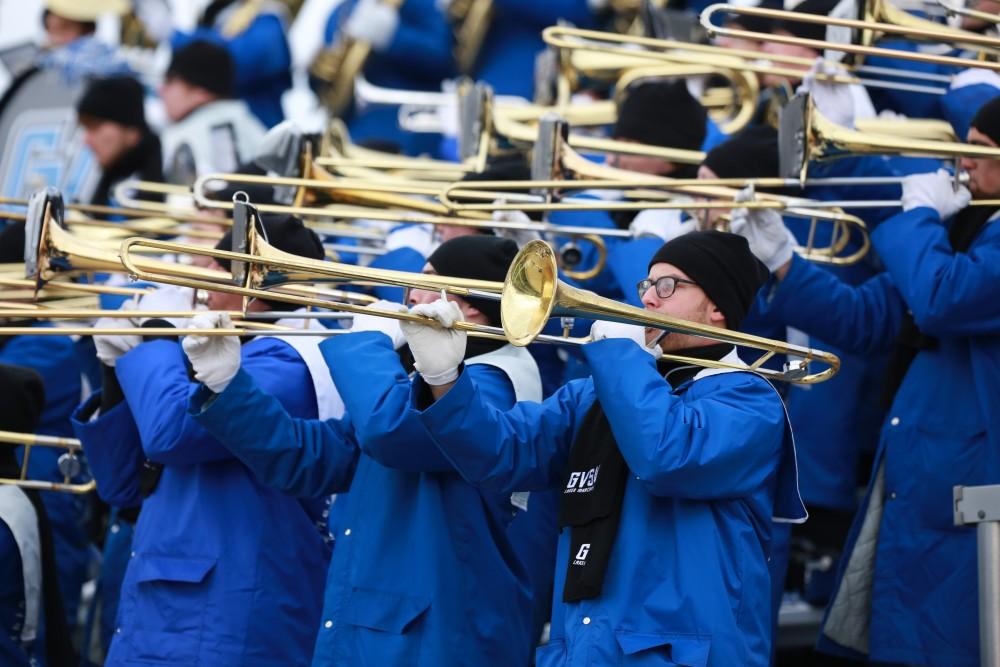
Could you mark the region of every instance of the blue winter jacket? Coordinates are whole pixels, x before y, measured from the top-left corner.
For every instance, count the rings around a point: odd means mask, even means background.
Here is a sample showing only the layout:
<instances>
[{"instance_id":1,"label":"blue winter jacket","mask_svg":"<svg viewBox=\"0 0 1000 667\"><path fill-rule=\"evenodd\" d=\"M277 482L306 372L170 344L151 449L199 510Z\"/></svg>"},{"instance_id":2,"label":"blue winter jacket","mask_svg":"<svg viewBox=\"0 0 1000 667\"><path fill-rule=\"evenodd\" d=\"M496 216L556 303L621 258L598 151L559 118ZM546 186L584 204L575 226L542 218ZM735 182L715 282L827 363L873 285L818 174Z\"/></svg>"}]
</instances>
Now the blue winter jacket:
<instances>
[{"instance_id":1,"label":"blue winter jacket","mask_svg":"<svg viewBox=\"0 0 1000 667\"><path fill-rule=\"evenodd\" d=\"M285 21L277 14L262 10L244 31L232 37L226 37L218 29L201 27L190 33L174 31L170 39L171 49L175 51L195 40L206 40L225 47L234 61L237 94L266 128L272 127L284 119L281 99L284 92L292 87L291 66L291 55L287 39Z\"/></svg>"},{"instance_id":2,"label":"blue winter jacket","mask_svg":"<svg viewBox=\"0 0 1000 667\"><path fill-rule=\"evenodd\" d=\"M847 286L828 273L795 258L785 279L769 293L769 309L786 322L860 355L889 349L895 341L904 311L910 310L920 331L939 340L935 348L918 351L899 389L882 429L871 486L857 518L842 561L837 599L863 600L869 591L871 603L850 610L856 621L848 639L825 624L824 645L836 634L839 644L876 661L943 667L971 667L979 663L975 530L952 526L952 490L954 486L1000 483L1000 440L998 400L1000 393L1000 320L995 287L1000 276L1000 227L988 223L965 254L951 251L946 228L933 209L919 207L883 223L873 234L873 242L888 270L858 287ZM877 530L877 540L858 540L865 515ZM856 575L866 561L875 567L869 579ZM858 640L867 635L867 646Z\"/></svg>"},{"instance_id":3,"label":"blue winter jacket","mask_svg":"<svg viewBox=\"0 0 1000 667\"><path fill-rule=\"evenodd\" d=\"M534 643L529 579L505 532L514 514L509 493L482 492L465 482L435 448L411 405L411 384L387 336L372 331L333 338L320 345L350 417L340 420L294 419L243 371L211 402L207 391L195 395L190 406L199 423L218 437L267 485L295 495L338 492L331 528L336 537L313 664L362 666L423 665L509 666L527 664ZM489 403L507 408L514 404L514 390L507 376L496 368L470 364L467 373ZM234 420L234 414L254 414L255 420Z\"/></svg>"},{"instance_id":4,"label":"blue winter jacket","mask_svg":"<svg viewBox=\"0 0 1000 667\"><path fill-rule=\"evenodd\" d=\"M122 586L117 625L106 665L148 665L154 662L174 664L280 666L306 664L310 661L313 629L319 617L323 573L328 563L329 549L317 524L322 510L307 500L295 500L261 485L250 472L186 413L188 398L200 385L190 382L182 347L175 341L157 340L141 344L117 360L116 373L127 401L79 427L78 431L97 472L100 491L109 500L133 501L138 491L136 432L145 458L164 465L156 490L145 499L135 530L132 555ZM290 346L276 339L258 339L242 346L242 366L298 416L316 417L315 397L306 365ZM116 461L124 463L114 479Z\"/></svg>"},{"instance_id":5,"label":"blue winter jacket","mask_svg":"<svg viewBox=\"0 0 1000 667\"><path fill-rule=\"evenodd\" d=\"M450 391L421 415L443 453L468 480L487 490L550 489L563 484L569 450L590 407L599 399L629 469L620 524L600 597L568 604L561 601L570 533L563 530L557 553L551 641L535 653L538 665L676 664L694 666L768 665L770 654L770 581L767 567L773 510L796 519L805 515L795 490L792 442L780 398L763 378L743 372L711 374L673 389L656 371L652 358L631 341L612 339L586 345L584 350L593 372L593 379L572 381L543 403L521 402L505 412L488 405L467 372L462 374Z\"/></svg>"}]
</instances>

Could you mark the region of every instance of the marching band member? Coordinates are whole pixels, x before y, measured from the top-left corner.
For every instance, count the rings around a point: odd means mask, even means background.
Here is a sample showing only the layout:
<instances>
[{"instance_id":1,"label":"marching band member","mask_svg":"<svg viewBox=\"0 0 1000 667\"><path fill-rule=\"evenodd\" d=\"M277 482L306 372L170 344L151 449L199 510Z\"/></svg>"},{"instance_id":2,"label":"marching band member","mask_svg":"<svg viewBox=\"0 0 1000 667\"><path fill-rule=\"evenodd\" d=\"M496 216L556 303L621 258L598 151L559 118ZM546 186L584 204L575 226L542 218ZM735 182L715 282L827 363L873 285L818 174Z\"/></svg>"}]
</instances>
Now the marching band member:
<instances>
[{"instance_id":1,"label":"marching band member","mask_svg":"<svg viewBox=\"0 0 1000 667\"><path fill-rule=\"evenodd\" d=\"M131 335L96 336L98 354L105 365L112 366L124 403L105 402L97 393L77 412L77 430L106 499L126 505L142 499L130 560L122 586L117 625L106 665L127 665L148 662L285 666L307 664L311 657L312 633L321 609L322 577L329 559L323 500L317 497L292 498L262 486L248 470L187 414L187 399L199 385L190 381L182 347L176 338L147 340ZM304 339L258 337L236 347L248 374L268 390L294 415L311 419L336 408L335 392L313 338L311 351ZM317 237L294 218L264 219L264 228L270 241L280 249L319 260L324 253ZM240 298L212 293L209 307L229 310L241 308ZM250 310L284 308L282 303L254 303Z\"/></svg>"},{"instance_id":2,"label":"marching band member","mask_svg":"<svg viewBox=\"0 0 1000 667\"><path fill-rule=\"evenodd\" d=\"M11 667L27 667L38 664L69 665L76 661L61 599L52 531L39 491L0 484L0 629L0 662ZM0 364L0 386L4 400L0 415L0 430L32 434L37 427L45 406L45 388L40 374L26 367ZM15 479L19 477L20 469L12 446L0 447L0 478Z\"/></svg>"},{"instance_id":3,"label":"marching band member","mask_svg":"<svg viewBox=\"0 0 1000 667\"><path fill-rule=\"evenodd\" d=\"M662 351L739 362L733 347L674 333L657 342L656 331L598 321L591 332L597 341L582 348L592 368L592 378L570 382L543 403L521 402L506 411L490 404L462 363L465 335L456 329L430 329L407 337L422 378L413 385L413 405L426 408L420 417L445 459L469 481L488 491L562 488L559 522L562 527L557 558L551 639L535 654L538 665L619 664L624 658L698 665L768 665L770 653L769 577L767 567L772 515L800 521L806 516L796 491L793 444L780 397L766 381L749 373L701 370L695 366L655 361ZM727 328L738 328L766 274L740 237L720 232L691 232L664 245L649 264L649 278L638 285L648 310Z\"/></svg>"},{"instance_id":4,"label":"marching band member","mask_svg":"<svg viewBox=\"0 0 1000 667\"><path fill-rule=\"evenodd\" d=\"M903 212L878 226L871 238L887 271L854 288L797 257L777 268L774 283L766 290L766 310L789 324L858 354L892 351L885 384L891 407L883 427L868 493L856 517L840 566L839 581L822 627L821 648L883 662L956 667L979 665L976 613L977 586L975 532L952 525L952 487L996 483L1000 475L996 442L996 374L983 371L997 364L995 288L1000 260L995 207L966 207L970 197L994 198L1000 195L1000 160L963 159L960 164L970 175L969 189L954 190L951 177L945 171L908 176L903 185ZM744 231L760 258L774 257L787 242L774 215L758 212L748 214ZM983 106L974 117L967 141L992 147L1000 146L999 97Z\"/></svg>"},{"instance_id":5,"label":"marching band member","mask_svg":"<svg viewBox=\"0 0 1000 667\"><path fill-rule=\"evenodd\" d=\"M512 499L511 492L483 492L466 483L427 437L411 402L408 354L394 349L404 342L399 328L382 318L359 316L351 333L324 342L322 350L348 411L343 420L295 419L243 370L230 342L192 336L184 343L196 375L206 386L191 397L191 413L267 485L294 495L339 492L334 508L337 541L327 581L322 622L319 626L313 665L526 665L537 638L533 633L532 595L536 593L506 531L515 512L513 503L526 504L530 515L532 498ZM540 382L535 364L525 349L491 341L478 341L461 352L469 376L488 404L507 410L516 400L540 399ZM501 280L517 250L512 241L483 236L465 236L443 243L428 259L425 272L491 280ZM482 324L499 324L499 304L481 299L452 297L445 303L433 292L410 290L411 312L452 321L462 318ZM402 325L411 349L426 331L423 325ZM236 410L249 418L233 419Z\"/></svg>"},{"instance_id":6,"label":"marching band member","mask_svg":"<svg viewBox=\"0 0 1000 667\"><path fill-rule=\"evenodd\" d=\"M230 53L235 67L235 91L265 127L272 127L285 119L281 104L282 94L292 87L290 52L286 34L287 10L282 3L256 0L214 0L206 5L194 31L187 33L173 29L173 19L168 0L135 0L135 12L150 36L157 42L168 42L174 53L195 41L208 41L223 47Z\"/></svg>"},{"instance_id":7,"label":"marching band member","mask_svg":"<svg viewBox=\"0 0 1000 667\"><path fill-rule=\"evenodd\" d=\"M129 178L158 182L163 181L163 164L160 139L147 124L144 109L145 92L141 83L128 75L93 80L86 88L76 106L78 121L83 129L85 143L93 153L102 173L90 200L92 204L113 205L111 192L116 184Z\"/></svg>"},{"instance_id":8,"label":"marching band member","mask_svg":"<svg viewBox=\"0 0 1000 667\"><path fill-rule=\"evenodd\" d=\"M265 134L264 128L243 100L234 99L235 77L233 60L225 48L204 40L195 40L175 51L159 90L169 122L162 133L167 178L168 182L191 185L199 175L215 172L236 172L241 165L249 162Z\"/></svg>"},{"instance_id":9,"label":"marching band member","mask_svg":"<svg viewBox=\"0 0 1000 667\"><path fill-rule=\"evenodd\" d=\"M336 49L346 38L371 43L372 51L363 67L363 75L369 82L378 86L411 90L439 91L442 81L455 73L451 49L452 40L449 26L438 0L407 0L398 7L376 0L349 0L337 6L328 19L324 33L325 48ZM353 108L345 117L353 140L374 147L412 155L435 152L441 139L437 135L407 133L397 123L398 106L382 105L361 108L355 103Z\"/></svg>"}]
</instances>

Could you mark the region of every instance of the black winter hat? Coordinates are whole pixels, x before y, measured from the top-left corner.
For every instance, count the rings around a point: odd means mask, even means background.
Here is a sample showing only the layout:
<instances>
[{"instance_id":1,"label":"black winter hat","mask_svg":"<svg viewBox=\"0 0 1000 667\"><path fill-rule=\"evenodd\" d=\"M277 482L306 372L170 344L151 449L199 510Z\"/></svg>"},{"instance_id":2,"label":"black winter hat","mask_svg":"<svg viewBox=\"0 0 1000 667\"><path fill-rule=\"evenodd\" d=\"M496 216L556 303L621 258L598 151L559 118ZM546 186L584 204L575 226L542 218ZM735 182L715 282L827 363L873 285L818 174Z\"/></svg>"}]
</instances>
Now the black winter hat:
<instances>
[{"instance_id":1,"label":"black winter hat","mask_svg":"<svg viewBox=\"0 0 1000 667\"><path fill-rule=\"evenodd\" d=\"M202 88L224 98L235 97L235 67L229 52L223 47L205 40L195 40L174 52L165 76L169 79L175 77L195 86Z\"/></svg>"},{"instance_id":2,"label":"black winter hat","mask_svg":"<svg viewBox=\"0 0 1000 667\"><path fill-rule=\"evenodd\" d=\"M666 263L673 265L685 273L700 287L724 315L728 329L738 329L752 305L755 296L768 277L767 268L753 255L745 238L732 233L716 231L698 231L682 235L664 244L655 254L649 264Z\"/></svg>"},{"instance_id":3,"label":"black winter hat","mask_svg":"<svg viewBox=\"0 0 1000 667\"><path fill-rule=\"evenodd\" d=\"M25 232L25 221L10 221L0 229L0 263L18 263L24 261Z\"/></svg>"},{"instance_id":4,"label":"black winter hat","mask_svg":"<svg viewBox=\"0 0 1000 667\"><path fill-rule=\"evenodd\" d=\"M305 226L299 218L289 215L266 215L261 215L261 222L267 242L282 251L302 257L319 260L325 260L325 250L319 237L315 232ZM296 310L299 306L286 302L260 299L273 310ZM232 232L230 228L216 245L215 249L232 250ZM231 270L231 263L223 258L216 258L216 262L226 270Z\"/></svg>"},{"instance_id":5,"label":"black winter hat","mask_svg":"<svg viewBox=\"0 0 1000 667\"><path fill-rule=\"evenodd\" d=\"M491 236L469 235L454 238L440 245L430 256L427 261L439 275L494 281L504 281L510 265L518 251L515 241ZM487 316L491 324L496 326L500 324L500 302L474 297L462 297Z\"/></svg>"},{"instance_id":6,"label":"black winter hat","mask_svg":"<svg viewBox=\"0 0 1000 667\"><path fill-rule=\"evenodd\" d=\"M979 108L970 125L984 134L1000 146L1000 95L992 99Z\"/></svg>"},{"instance_id":7,"label":"black winter hat","mask_svg":"<svg viewBox=\"0 0 1000 667\"><path fill-rule=\"evenodd\" d=\"M777 177L779 172L778 134L776 129L768 125L750 126L731 137L708 152L702 164L708 167L720 178L754 178Z\"/></svg>"},{"instance_id":8,"label":"black winter hat","mask_svg":"<svg viewBox=\"0 0 1000 667\"><path fill-rule=\"evenodd\" d=\"M45 404L45 390L43 380L38 372L28 367L0 364L0 395L4 396L4 400L0 405L0 430L31 433L36 429Z\"/></svg>"},{"instance_id":9,"label":"black winter hat","mask_svg":"<svg viewBox=\"0 0 1000 667\"><path fill-rule=\"evenodd\" d=\"M626 91L625 98L619 106L613 136L617 139L625 139L658 146L695 150L699 150L705 138L707 113L704 108L689 92L683 80L649 82L640 84Z\"/></svg>"},{"instance_id":10,"label":"black winter hat","mask_svg":"<svg viewBox=\"0 0 1000 667\"><path fill-rule=\"evenodd\" d=\"M116 76L92 80L75 106L77 113L81 119L91 118L115 122L125 126L143 129L147 127L144 112L144 103L145 91L141 83L133 77L125 76Z\"/></svg>"},{"instance_id":11,"label":"black winter hat","mask_svg":"<svg viewBox=\"0 0 1000 667\"><path fill-rule=\"evenodd\" d=\"M809 23L787 19L774 21L772 32L780 30L797 37L816 40L826 40L826 25L821 23ZM837 5L840 0L804 0L792 8L793 12L817 15L828 15Z\"/></svg>"}]
</instances>

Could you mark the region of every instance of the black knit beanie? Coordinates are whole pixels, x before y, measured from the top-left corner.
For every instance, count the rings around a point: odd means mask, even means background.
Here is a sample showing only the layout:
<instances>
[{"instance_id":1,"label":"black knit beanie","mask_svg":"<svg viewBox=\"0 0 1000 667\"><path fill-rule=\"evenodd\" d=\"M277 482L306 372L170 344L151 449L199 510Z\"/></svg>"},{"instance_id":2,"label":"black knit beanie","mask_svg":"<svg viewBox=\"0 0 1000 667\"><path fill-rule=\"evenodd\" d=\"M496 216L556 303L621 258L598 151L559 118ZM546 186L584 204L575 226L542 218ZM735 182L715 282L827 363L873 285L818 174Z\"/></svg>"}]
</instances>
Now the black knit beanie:
<instances>
[{"instance_id":1,"label":"black knit beanie","mask_svg":"<svg viewBox=\"0 0 1000 667\"><path fill-rule=\"evenodd\" d=\"M778 134L776 129L768 125L751 126L732 136L708 152L702 164L711 169L718 178L775 178L780 175L778 141ZM790 191L785 188L775 188L759 187L758 191L784 193Z\"/></svg>"},{"instance_id":2,"label":"black knit beanie","mask_svg":"<svg viewBox=\"0 0 1000 667\"><path fill-rule=\"evenodd\" d=\"M43 380L38 372L30 368L5 364L0 364L0 395L4 395L4 400L0 405L0 430L28 433L34 432L38 425L45 403L45 392Z\"/></svg>"},{"instance_id":3,"label":"black knit beanie","mask_svg":"<svg viewBox=\"0 0 1000 667\"><path fill-rule=\"evenodd\" d=\"M797 37L816 40L826 40L826 25L821 23L809 23L788 19L774 21L772 32L780 30ZM797 13L820 15L828 15L838 4L839 0L804 0L791 9Z\"/></svg>"},{"instance_id":4,"label":"black knit beanie","mask_svg":"<svg viewBox=\"0 0 1000 667\"><path fill-rule=\"evenodd\" d=\"M509 267L518 250L516 243L509 239L479 235L468 235L454 238L440 245L430 256L427 261L439 275L502 282L505 278ZM474 297L462 297L486 316L492 325L500 326L500 302Z\"/></svg>"},{"instance_id":5,"label":"black knit beanie","mask_svg":"<svg viewBox=\"0 0 1000 667\"><path fill-rule=\"evenodd\" d=\"M707 113L704 108L689 92L684 81L674 80L643 83L629 89L618 109L613 135L617 139L624 139L658 146L694 150L699 150L706 136L706 123Z\"/></svg>"},{"instance_id":6,"label":"black knit beanie","mask_svg":"<svg viewBox=\"0 0 1000 667\"><path fill-rule=\"evenodd\" d=\"M305 226L299 218L289 215L260 215L267 242L279 250L308 259L325 260L325 250L320 239L316 233ZM261 300L274 310L294 310L300 307L290 303L263 299ZM221 240L216 244L215 248L228 251L232 249L232 229L226 231ZM227 271L231 270L229 260L215 257L215 261Z\"/></svg>"},{"instance_id":7,"label":"black knit beanie","mask_svg":"<svg viewBox=\"0 0 1000 667\"><path fill-rule=\"evenodd\" d=\"M25 221L10 221L1 228L0 233L0 263L16 263L24 261L25 232Z\"/></svg>"},{"instance_id":8,"label":"black knit beanie","mask_svg":"<svg viewBox=\"0 0 1000 667\"><path fill-rule=\"evenodd\" d=\"M133 77L125 76L95 79L90 83L77 103L76 110L79 118L84 119L89 118L115 122L128 127L145 128L144 100L145 92L141 83Z\"/></svg>"},{"instance_id":9,"label":"black knit beanie","mask_svg":"<svg viewBox=\"0 0 1000 667\"><path fill-rule=\"evenodd\" d=\"M984 134L997 144L1000 145L1000 95L992 99L979 108L970 125Z\"/></svg>"},{"instance_id":10,"label":"black knit beanie","mask_svg":"<svg viewBox=\"0 0 1000 667\"><path fill-rule=\"evenodd\" d=\"M681 270L700 287L724 315L728 329L737 329L753 304L754 297L769 275L765 266L753 255L745 238L732 233L716 231L699 231L685 234L666 243L655 254L649 264L668 263Z\"/></svg>"},{"instance_id":11,"label":"black knit beanie","mask_svg":"<svg viewBox=\"0 0 1000 667\"><path fill-rule=\"evenodd\" d=\"M193 86L197 86L224 98L235 97L235 68L232 58L226 48L205 40L196 40L175 51L165 75L167 79L178 78Z\"/></svg>"}]
</instances>

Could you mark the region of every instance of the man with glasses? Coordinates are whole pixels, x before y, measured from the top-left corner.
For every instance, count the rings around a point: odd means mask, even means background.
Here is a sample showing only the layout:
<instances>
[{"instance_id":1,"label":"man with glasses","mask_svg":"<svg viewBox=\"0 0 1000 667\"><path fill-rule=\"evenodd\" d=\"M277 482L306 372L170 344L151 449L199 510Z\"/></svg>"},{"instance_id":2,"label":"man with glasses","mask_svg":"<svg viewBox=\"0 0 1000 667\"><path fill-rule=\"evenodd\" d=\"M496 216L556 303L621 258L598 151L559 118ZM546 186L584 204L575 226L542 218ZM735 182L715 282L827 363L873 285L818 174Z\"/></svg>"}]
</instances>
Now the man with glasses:
<instances>
[{"instance_id":1,"label":"man with glasses","mask_svg":"<svg viewBox=\"0 0 1000 667\"><path fill-rule=\"evenodd\" d=\"M572 381L542 403L523 401L505 411L489 404L461 364L465 334L453 329L431 329L409 343L422 379L413 384L413 405L424 408L420 418L441 452L469 482L490 491L562 489L558 520L562 530L557 554L550 642L537 650L538 665L622 664L622 660L705 666L768 665L771 641L768 560L773 516L799 522L805 515L797 490L792 439L780 398L767 381L747 371L713 370L659 358L665 353L739 363L735 347L688 335L598 321L583 352L593 372L592 378ZM649 264L647 278L637 285L646 310L736 330L767 275L742 237L706 230L681 236L662 246Z\"/></svg>"}]
</instances>

